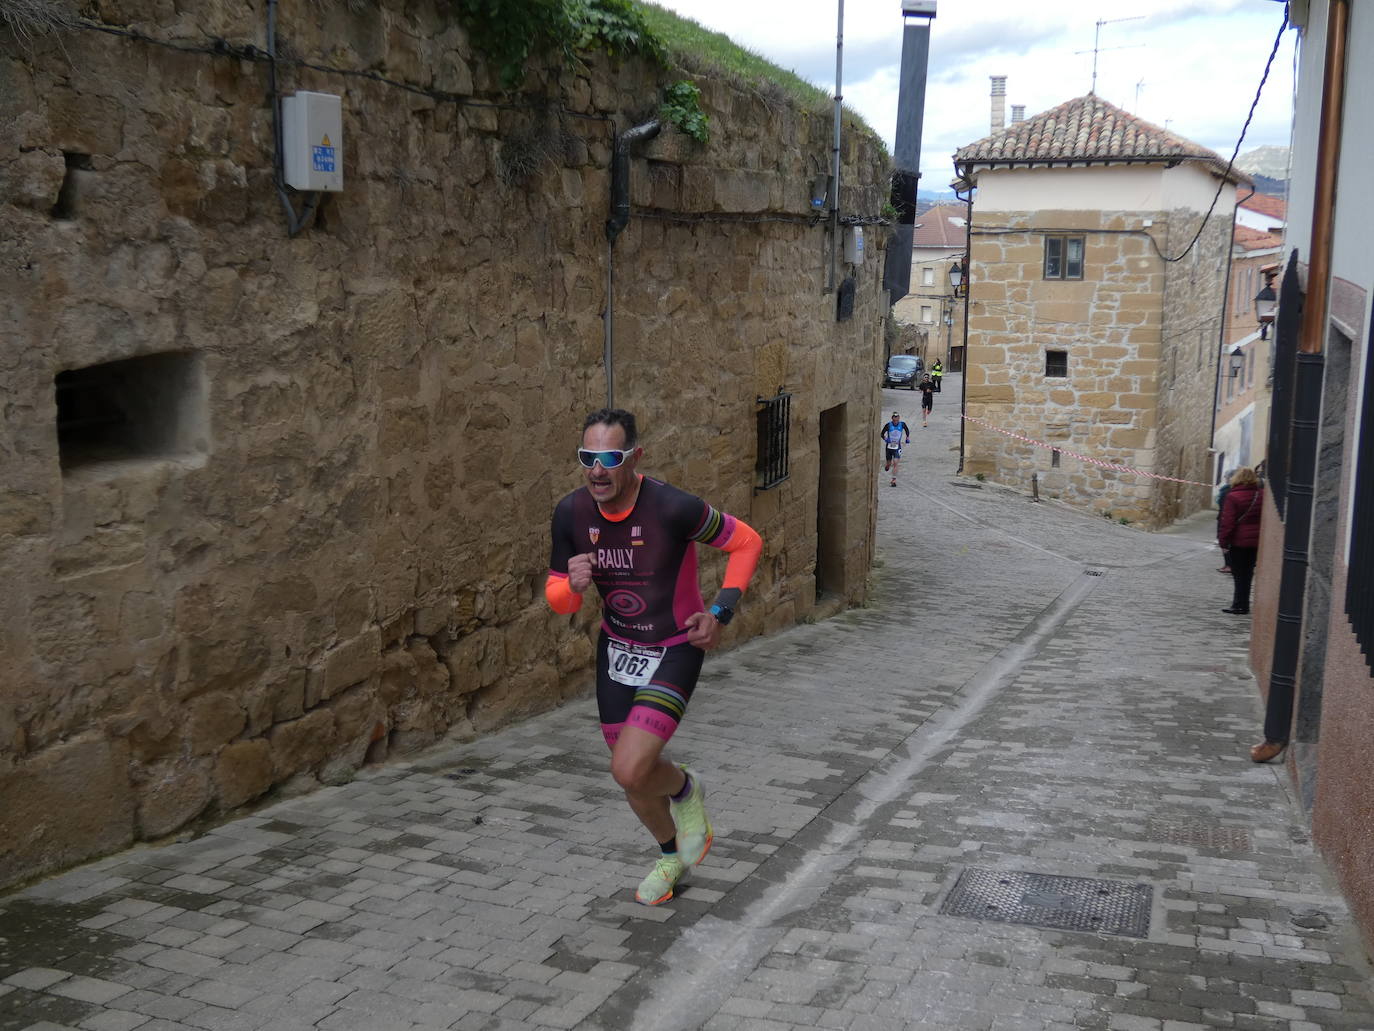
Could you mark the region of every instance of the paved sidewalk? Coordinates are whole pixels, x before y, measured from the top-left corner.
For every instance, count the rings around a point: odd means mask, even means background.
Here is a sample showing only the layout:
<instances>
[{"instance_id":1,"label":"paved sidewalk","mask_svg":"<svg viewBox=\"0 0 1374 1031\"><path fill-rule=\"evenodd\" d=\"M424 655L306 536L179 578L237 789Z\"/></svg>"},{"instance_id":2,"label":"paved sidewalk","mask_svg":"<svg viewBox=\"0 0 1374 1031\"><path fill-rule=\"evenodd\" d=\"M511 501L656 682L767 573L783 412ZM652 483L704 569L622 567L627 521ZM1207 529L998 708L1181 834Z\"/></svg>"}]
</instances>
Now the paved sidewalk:
<instances>
[{"instance_id":1,"label":"paved sidewalk","mask_svg":"<svg viewBox=\"0 0 1374 1031\"><path fill-rule=\"evenodd\" d=\"M632 893L655 851L610 779L591 701L580 701L497 735L362 774L354 783L269 807L183 844L131 850L0 900L0 1030L179 1031L650 1029L1246 1029L1374 1028L1370 972L1279 768L1250 764L1245 753L1261 723L1255 687L1244 665L1246 625L1219 611L1229 600L1205 516L1156 536L954 476L959 378L948 376L928 430L906 392L886 391L885 408L917 413L899 487L879 481L881 555L871 606L713 656L673 750L704 771L717 839L682 896L657 909L634 905ZM1089 921L1077 931L1006 921L1019 915L1048 924ZM957 891L973 886L960 915L942 911Z\"/></svg>"}]
</instances>

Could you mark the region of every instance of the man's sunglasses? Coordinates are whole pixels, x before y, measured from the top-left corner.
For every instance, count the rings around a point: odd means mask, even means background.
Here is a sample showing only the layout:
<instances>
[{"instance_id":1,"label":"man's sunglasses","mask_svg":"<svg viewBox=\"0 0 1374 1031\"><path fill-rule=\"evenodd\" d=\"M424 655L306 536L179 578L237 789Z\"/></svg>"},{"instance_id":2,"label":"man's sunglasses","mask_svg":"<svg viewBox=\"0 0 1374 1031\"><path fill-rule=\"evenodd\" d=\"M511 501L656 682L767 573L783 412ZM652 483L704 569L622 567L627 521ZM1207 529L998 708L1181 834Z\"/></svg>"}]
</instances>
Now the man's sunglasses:
<instances>
[{"instance_id":1,"label":"man's sunglasses","mask_svg":"<svg viewBox=\"0 0 1374 1031\"><path fill-rule=\"evenodd\" d=\"M578 448L578 459L583 467L591 469L598 461L605 470L613 469L618 467L634 454L635 448L621 449L593 450Z\"/></svg>"}]
</instances>

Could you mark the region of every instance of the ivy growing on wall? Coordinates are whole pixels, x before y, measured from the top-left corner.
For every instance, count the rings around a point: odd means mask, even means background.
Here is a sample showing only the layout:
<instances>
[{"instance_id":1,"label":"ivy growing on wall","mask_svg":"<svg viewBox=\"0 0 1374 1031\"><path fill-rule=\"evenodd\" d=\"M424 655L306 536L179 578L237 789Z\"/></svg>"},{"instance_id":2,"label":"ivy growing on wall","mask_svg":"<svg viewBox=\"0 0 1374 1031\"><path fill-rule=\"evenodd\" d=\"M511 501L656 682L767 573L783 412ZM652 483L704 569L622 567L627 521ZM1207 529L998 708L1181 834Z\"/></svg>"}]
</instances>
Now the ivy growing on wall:
<instances>
[{"instance_id":1,"label":"ivy growing on wall","mask_svg":"<svg viewBox=\"0 0 1374 1031\"><path fill-rule=\"evenodd\" d=\"M660 112L664 120L673 125L680 131L703 145L709 139L709 117L700 107L700 89L691 82L683 80L667 86L664 91L664 100Z\"/></svg>"},{"instance_id":2,"label":"ivy growing on wall","mask_svg":"<svg viewBox=\"0 0 1374 1031\"><path fill-rule=\"evenodd\" d=\"M567 64L575 64L579 54L601 52L618 57L635 54L662 63L665 53L662 41L649 29L639 5L632 0L453 0L455 13L475 47L498 66L503 86L512 90L523 81L526 61L534 56L557 55Z\"/></svg>"}]
</instances>

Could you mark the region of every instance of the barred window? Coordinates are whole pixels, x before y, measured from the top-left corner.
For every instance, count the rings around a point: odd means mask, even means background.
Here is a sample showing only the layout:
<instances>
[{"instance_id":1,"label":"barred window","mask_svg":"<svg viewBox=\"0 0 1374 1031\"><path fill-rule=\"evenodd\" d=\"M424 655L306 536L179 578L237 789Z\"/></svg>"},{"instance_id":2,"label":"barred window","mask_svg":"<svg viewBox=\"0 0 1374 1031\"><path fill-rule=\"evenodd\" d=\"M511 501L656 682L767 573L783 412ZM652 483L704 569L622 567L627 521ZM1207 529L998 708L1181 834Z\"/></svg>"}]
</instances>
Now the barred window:
<instances>
[{"instance_id":1,"label":"barred window","mask_svg":"<svg viewBox=\"0 0 1374 1031\"><path fill-rule=\"evenodd\" d=\"M1369 570L1374 569L1374 364L1369 358L1374 342L1374 329L1365 353L1363 397L1356 429L1355 461L1345 610L1367 665L1374 671L1374 577L1369 576Z\"/></svg>"},{"instance_id":2,"label":"barred window","mask_svg":"<svg viewBox=\"0 0 1374 1031\"><path fill-rule=\"evenodd\" d=\"M1068 358L1067 351L1059 350L1046 350L1045 377L1068 377Z\"/></svg>"},{"instance_id":3,"label":"barred window","mask_svg":"<svg viewBox=\"0 0 1374 1031\"><path fill-rule=\"evenodd\" d=\"M1044 259L1044 279L1083 279L1084 236L1046 236L1045 240Z\"/></svg>"},{"instance_id":4,"label":"barred window","mask_svg":"<svg viewBox=\"0 0 1374 1031\"><path fill-rule=\"evenodd\" d=\"M758 398L757 403L761 406L757 414L757 450L756 471L760 479L755 492L771 489L789 478L790 394L780 390L773 398Z\"/></svg>"}]
</instances>

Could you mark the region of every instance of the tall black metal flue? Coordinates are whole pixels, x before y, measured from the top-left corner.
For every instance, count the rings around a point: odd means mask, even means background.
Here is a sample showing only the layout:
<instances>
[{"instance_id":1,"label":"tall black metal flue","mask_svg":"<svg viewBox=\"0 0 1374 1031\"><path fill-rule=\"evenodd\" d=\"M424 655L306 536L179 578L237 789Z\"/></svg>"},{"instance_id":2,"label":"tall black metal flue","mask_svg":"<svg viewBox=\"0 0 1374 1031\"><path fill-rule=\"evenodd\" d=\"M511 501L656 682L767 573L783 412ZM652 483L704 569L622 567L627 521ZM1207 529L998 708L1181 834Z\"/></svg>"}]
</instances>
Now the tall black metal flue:
<instances>
[{"instance_id":1,"label":"tall black metal flue","mask_svg":"<svg viewBox=\"0 0 1374 1031\"><path fill-rule=\"evenodd\" d=\"M894 154L895 167L891 189L891 202L897 213L896 230L886 252L883 286L889 293L889 304L894 304L909 292L926 88L931 21L935 16L935 2L903 2L904 30Z\"/></svg>"}]
</instances>

